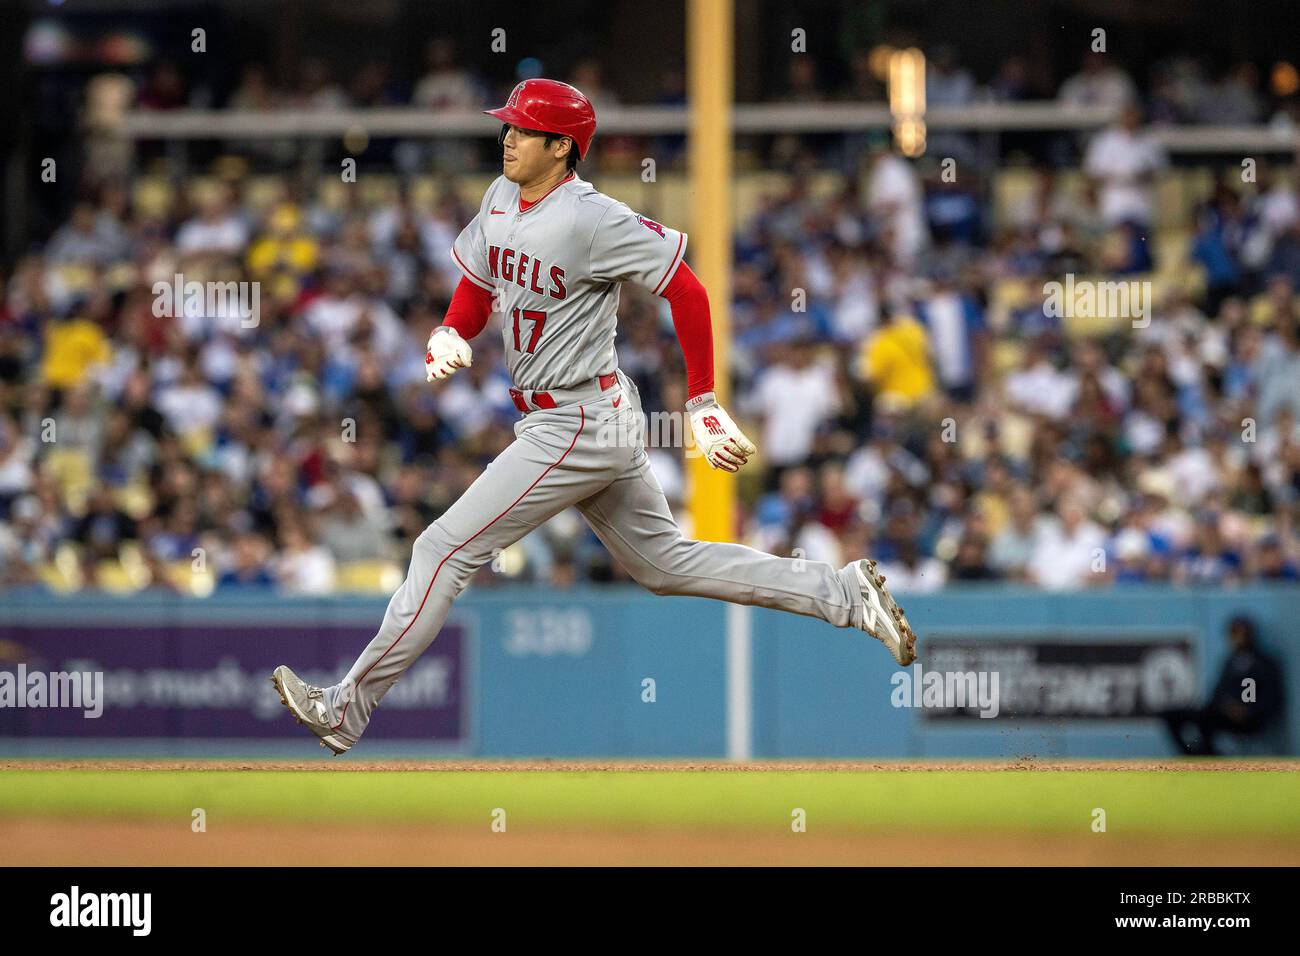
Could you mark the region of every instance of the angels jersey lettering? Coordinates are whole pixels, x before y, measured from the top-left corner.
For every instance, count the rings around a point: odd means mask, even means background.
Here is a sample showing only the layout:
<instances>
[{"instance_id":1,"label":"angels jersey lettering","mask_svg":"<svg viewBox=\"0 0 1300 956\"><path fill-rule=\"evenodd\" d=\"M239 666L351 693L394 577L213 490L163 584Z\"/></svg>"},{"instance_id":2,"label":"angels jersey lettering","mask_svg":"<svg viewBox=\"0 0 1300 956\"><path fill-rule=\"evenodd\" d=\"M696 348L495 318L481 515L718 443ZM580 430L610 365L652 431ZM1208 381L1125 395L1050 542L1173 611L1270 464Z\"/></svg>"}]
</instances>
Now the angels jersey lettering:
<instances>
[{"instance_id":1,"label":"angels jersey lettering","mask_svg":"<svg viewBox=\"0 0 1300 956\"><path fill-rule=\"evenodd\" d=\"M656 295L666 287L684 257L688 236L640 215L574 175L525 210L520 209L518 186L501 176L487 188L479 212L455 240L451 257L469 280L494 294L493 309L503 315L503 338L508 369L516 386L522 389L570 388L609 372L618 366L615 343L620 284L632 281Z\"/></svg>"}]
</instances>

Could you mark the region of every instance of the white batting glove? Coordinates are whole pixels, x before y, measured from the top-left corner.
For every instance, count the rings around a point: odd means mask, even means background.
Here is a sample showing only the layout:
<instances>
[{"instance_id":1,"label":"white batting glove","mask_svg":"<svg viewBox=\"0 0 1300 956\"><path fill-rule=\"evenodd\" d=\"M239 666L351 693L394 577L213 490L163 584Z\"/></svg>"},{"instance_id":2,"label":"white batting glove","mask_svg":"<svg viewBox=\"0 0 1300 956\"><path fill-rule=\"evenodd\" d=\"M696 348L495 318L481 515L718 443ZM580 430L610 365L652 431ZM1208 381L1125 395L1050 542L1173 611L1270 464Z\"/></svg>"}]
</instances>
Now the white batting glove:
<instances>
[{"instance_id":1,"label":"white batting glove","mask_svg":"<svg viewBox=\"0 0 1300 956\"><path fill-rule=\"evenodd\" d=\"M454 328L440 326L433 331L428 340L425 359L427 381L442 380L451 375L456 369L470 367L472 363L472 353L469 345Z\"/></svg>"},{"instance_id":2,"label":"white batting glove","mask_svg":"<svg viewBox=\"0 0 1300 956\"><path fill-rule=\"evenodd\" d=\"M717 404L714 393L710 392L695 397L686 403L695 441L712 467L734 473L744 466L750 456L756 453L756 446L748 439L722 407Z\"/></svg>"}]
</instances>

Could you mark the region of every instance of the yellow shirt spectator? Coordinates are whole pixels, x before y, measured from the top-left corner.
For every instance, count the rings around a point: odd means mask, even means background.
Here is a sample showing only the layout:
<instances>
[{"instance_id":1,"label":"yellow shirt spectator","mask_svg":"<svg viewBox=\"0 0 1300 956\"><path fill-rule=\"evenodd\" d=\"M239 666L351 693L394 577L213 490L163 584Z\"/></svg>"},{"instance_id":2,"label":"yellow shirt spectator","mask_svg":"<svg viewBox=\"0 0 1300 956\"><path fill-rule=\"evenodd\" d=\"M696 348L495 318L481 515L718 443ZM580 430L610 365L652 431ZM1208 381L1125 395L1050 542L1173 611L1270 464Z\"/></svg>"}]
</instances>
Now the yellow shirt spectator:
<instances>
[{"instance_id":1,"label":"yellow shirt spectator","mask_svg":"<svg viewBox=\"0 0 1300 956\"><path fill-rule=\"evenodd\" d=\"M55 388L75 387L84 381L91 366L98 364L106 364L111 360L112 352L108 339L97 323L82 318L75 318L67 321L53 323L47 327L45 349L42 364L42 374L46 383Z\"/></svg>"},{"instance_id":2,"label":"yellow shirt spectator","mask_svg":"<svg viewBox=\"0 0 1300 956\"><path fill-rule=\"evenodd\" d=\"M915 318L904 314L897 314L884 322L865 344L860 359L860 369L863 375L875 388L881 397L910 406L930 395L934 388L934 377L930 362L928 339L925 329Z\"/></svg>"},{"instance_id":3,"label":"yellow shirt spectator","mask_svg":"<svg viewBox=\"0 0 1300 956\"><path fill-rule=\"evenodd\" d=\"M269 220L267 232L252 245L247 256L247 268L253 278L268 284L273 300L283 302L295 298L300 290L300 278L316 268L320 255L319 243L312 235L302 229L302 217L296 206L283 202L273 212Z\"/></svg>"},{"instance_id":4,"label":"yellow shirt spectator","mask_svg":"<svg viewBox=\"0 0 1300 956\"><path fill-rule=\"evenodd\" d=\"M255 241L247 257L249 271L260 277L272 272L286 270L299 275L304 274L315 268L319 258L319 249L315 241L307 236L284 237L268 236Z\"/></svg>"},{"instance_id":5,"label":"yellow shirt spectator","mask_svg":"<svg viewBox=\"0 0 1300 956\"><path fill-rule=\"evenodd\" d=\"M302 228L302 215L296 206L290 203L280 203L270 215L266 232L251 246L247 259L248 270L260 279L272 271L287 272L300 275L313 270L319 259L319 245L316 238Z\"/></svg>"}]
</instances>

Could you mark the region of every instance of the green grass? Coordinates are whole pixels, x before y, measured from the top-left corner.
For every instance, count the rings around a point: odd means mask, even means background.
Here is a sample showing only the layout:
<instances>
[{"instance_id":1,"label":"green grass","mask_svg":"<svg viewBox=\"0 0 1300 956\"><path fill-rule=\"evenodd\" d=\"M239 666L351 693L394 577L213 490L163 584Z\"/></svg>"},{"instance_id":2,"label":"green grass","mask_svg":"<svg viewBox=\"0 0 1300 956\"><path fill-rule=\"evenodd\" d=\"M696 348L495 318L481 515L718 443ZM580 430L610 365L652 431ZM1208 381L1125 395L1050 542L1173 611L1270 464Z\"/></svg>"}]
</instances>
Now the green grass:
<instances>
[{"instance_id":1,"label":"green grass","mask_svg":"<svg viewBox=\"0 0 1300 956\"><path fill-rule=\"evenodd\" d=\"M788 826L795 807L806 810L809 829L886 827L925 830L1086 832L1095 807L1106 810L1108 832L1163 834L1249 834L1300 837L1300 778L1290 772L970 771L590 772L452 772L174 771L13 770L0 772L0 816L48 816L170 818L188 821L193 808L203 807L209 819L384 821L406 823L486 823L495 807L505 808L511 825L523 823L613 827Z\"/></svg>"}]
</instances>

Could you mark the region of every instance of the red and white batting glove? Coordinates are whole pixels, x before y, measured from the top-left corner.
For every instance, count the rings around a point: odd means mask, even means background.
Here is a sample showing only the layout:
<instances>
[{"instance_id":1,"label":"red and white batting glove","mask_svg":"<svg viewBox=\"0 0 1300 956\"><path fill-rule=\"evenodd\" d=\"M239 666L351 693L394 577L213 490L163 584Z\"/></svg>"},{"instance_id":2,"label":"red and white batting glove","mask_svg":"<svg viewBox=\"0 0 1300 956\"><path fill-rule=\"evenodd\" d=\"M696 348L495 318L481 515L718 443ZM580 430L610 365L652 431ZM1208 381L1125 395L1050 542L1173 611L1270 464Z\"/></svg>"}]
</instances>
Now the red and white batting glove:
<instances>
[{"instance_id":1,"label":"red and white batting glove","mask_svg":"<svg viewBox=\"0 0 1300 956\"><path fill-rule=\"evenodd\" d=\"M734 473L744 466L750 456L756 453L756 446L748 439L722 407L718 405L713 392L708 392L691 399L686 404L696 444L700 449L712 467Z\"/></svg>"},{"instance_id":2,"label":"red and white batting glove","mask_svg":"<svg viewBox=\"0 0 1300 956\"><path fill-rule=\"evenodd\" d=\"M441 380L451 375L456 369L470 367L472 363L472 353L469 345L453 327L441 326L433 330L428 340L425 359L427 381Z\"/></svg>"}]
</instances>

